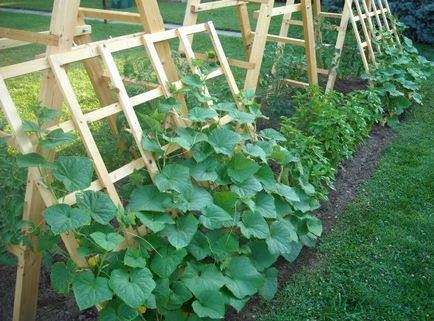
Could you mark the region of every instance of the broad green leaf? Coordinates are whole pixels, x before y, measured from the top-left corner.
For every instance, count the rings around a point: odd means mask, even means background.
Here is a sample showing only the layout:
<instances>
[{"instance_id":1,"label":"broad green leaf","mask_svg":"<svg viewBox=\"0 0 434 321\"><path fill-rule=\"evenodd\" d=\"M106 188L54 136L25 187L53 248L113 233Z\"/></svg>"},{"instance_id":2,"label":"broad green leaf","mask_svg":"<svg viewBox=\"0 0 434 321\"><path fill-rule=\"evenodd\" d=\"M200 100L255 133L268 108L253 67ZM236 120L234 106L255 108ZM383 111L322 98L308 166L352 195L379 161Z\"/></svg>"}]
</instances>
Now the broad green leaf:
<instances>
[{"instance_id":1,"label":"broad green leaf","mask_svg":"<svg viewBox=\"0 0 434 321\"><path fill-rule=\"evenodd\" d=\"M124 237L117 233L106 233L108 234L101 232L95 232L91 234L90 233L90 237L102 248L107 251L111 251L114 249L124 241Z\"/></svg>"},{"instance_id":2,"label":"broad green leaf","mask_svg":"<svg viewBox=\"0 0 434 321\"><path fill-rule=\"evenodd\" d=\"M285 198L289 203L296 202L300 202L300 198L297 193L295 189L295 188L282 184L276 184L275 186L277 194Z\"/></svg>"},{"instance_id":3,"label":"broad green leaf","mask_svg":"<svg viewBox=\"0 0 434 321\"><path fill-rule=\"evenodd\" d=\"M268 139L271 140L286 142L286 139L282 134L275 130L271 128L266 128L268 129L263 129L260 133L263 137Z\"/></svg>"},{"instance_id":4,"label":"broad green leaf","mask_svg":"<svg viewBox=\"0 0 434 321\"><path fill-rule=\"evenodd\" d=\"M171 224L175 224L175 223L171 216L165 213L153 212L137 212L136 214L137 218L141 221L142 224L151 230L155 233L162 231L165 227L166 225Z\"/></svg>"},{"instance_id":5,"label":"broad green leaf","mask_svg":"<svg viewBox=\"0 0 434 321\"><path fill-rule=\"evenodd\" d=\"M138 315L137 309L130 307L122 302L116 300L114 301L110 301L108 305L103 308L99 313L99 321L130 321L135 320Z\"/></svg>"},{"instance_id":6,"label":"broad green leaf","mask_svg":"<svg viewBox=\"0 0 434 321\"><path fill-rule=\"evenodd\" d=\"M72 260L68 260L66 264L63 262L58 262L53 264L51 268L50 280L52 288L58 292L63 294L66 296L69 292L70 286L74 278L76 267Z\"/></svg>"},{"instance_id":7,"label":"broad green leaf","mask_svg":"<svg viewBox=\"0 0 434 321\"><path fill-rule=\"evenodd\" d=\"M101 224L109 224L114 217L116 213L117 209L112 201L108 196L108 195L102 192L86 191L77 195L77 206L81 209L86 210L95 221Z\"/></svg>"},{"instance_id":8,"label":"broad green leaf","mask_svg":"<svg viewBox=\"0 0 434 321\"><path fill-rule=\"evenodd\" d=\"M229 213L233 213L237 203L239 200L239 195L233 192L215 192L213 195L215 204L219 206Z\"/></svg>"},{"instance_id":9,"label":"broad green leaf","mask_svg":"<svg viewBox=\"0 0 434 321\"><path fill-rule=\"evenodd\" d=\"M236 145L243 140L242 136L235 132L231 130L227 129L221 129L217 128L210 132L208 139L209 144L213 147L216 152L222 154L230 156L233 154Z\"/></svg>"},{"instance_id":10,"label":"broad green leaf","mask_svg":"<svg viewBox=\"0 0 434 321\"><path fill-rule=\"evenodd\" d=\"M242 216L242 222L239 222L238 225L240 228L241 232L245 237L249 239L253 237L260 239L266 239L270 234L268 224L259 212L245 211Z\"/></svg>"},{"instance_id":11,"label":"broad green leaf","mask_svg":"<svg viewBox=\"0 0 434 321\"><path fill-rule=\"evenodd\" d=\"M181 108L182 108L182 104L178 103L175 97L170 97L159 104L159 111L162 113L166 113L171 110L173 109L177 110Z\"/></svg>"},{"instance_id":12,"label":"broad green leaf","mask_svg":"<svg viewBox=\"0 0 434 321\"><path fill-rule=\"evenodd\" d=\"M23 168L31 167L48 168L54 168L55 166L54 164L46 160L44 157L37 153L30 153L26 154L17 156L17 166Z\"/></svg>"},{"instance_id":13,"label":"broad green leaf","mask_svg":"<svg viewBox=\"0 0 434 321\"><path fill-rule=\"evenodd\" d=\"M53 176L58 180L63 183L67 191L72 192L85 189L90 186L92 180L93 172L93 168L92 161L86 157L72 156L60 156L56 159L55 164L56 166L53 172Z\"/></svg>"},{"instance_id":14,"label":"broad green leaf","mask_svg":"<svg viewBox=\"0 0 434 321\"><path fill-rule=\"evenodd\" d=\"M207 228L211 230L217 229L230 226L234 223L234 218L230 214L220 207L214 204L206 206L202 211L202 215L199 218L199 222Z\"/></svg>"},{"instance_id":15,"label":"broad green leaf","mask_svg":"<svg viewBox=\"0 0 434 321\"><path fill-rule=\"evenodd\" d=\"M156 153L157 155L161 155L163 152L163 151L157 142L158 141L152 140L149 138L144 134L143 134L141 142L142 146L145 151Z\"/></svg>"},{"instance_id":16,"label":"broad green leaf","mask_svg":"<svg viewBox=\"0 0 434 321\"><path fill-rule=\"evenodd\" d=\"M301 242L297 242L293 241L290 246L291 248L291 249L290 253L283 253L282 256L289 262L294 262L299 255L302 249L303 245Z\"/></svg>"},{"instance_id":17,"label":"broad green leaf","mask_svg":"<svg viewBox=\"0 0 434 321\"><path fill-rule=\"evenodd\" d=\"M192 188L192 184L190 174L190 169L184 166L176 164L172 164L164 167L160 174L155 175L155 182L158 189L162 192L169 190L174 190L182 194L187 192Z\"/></svg>"},{"instance_id":18,"label":"broad green leaf","mask_svg":"<svg viewBox=\"0 0 434 321\"><path fill-rule=\"evenodd\" d=\"M203 83L202 82L201 78L196 74L192 74L194 75L189 75L182 78L181 77L181 82L185 85L193 88L197 88L201 87Z\"/></svg>"},{"instance_id":19,"label":"broad green leaf","mask_svg":"<svg viewBox=\"0 0 434 321\"><path fill-rule=\"evenodd\" d=\"M235 122L242 124L250 124L254 122L256 118L255 115L249 113L236 110L237 111L233 111L229 112L229 116L231 116Z\"/></svg>"},{"instance_id":20,"label":"broad green leaf","mask_svg":"<svg viewBox=\"0 0 434 321\"><path fill-rule=\"evenodd\" d=\"M50 227L54 234L58 234L67 232L78 228L90 224L91 220L90 215L86 211L76 208L72 208L65 204L57 204L46 209L43 214L45 219L47 223Z\"/></svg>"},{"instance_id":21,"label":"broad green leaf","mask_svg":"<svg viewBox=\"0 0 434 321\"><path fill-rule=\"evenodd\" d=\"M267 155L265 151L259 146L256 144L252 144L250 143L243 146L243 151L249 155L253 157L255 157L259 158L265 163L267 163Z\"/></svg>"},{"instance_id":22,"label":"broad green leaf","mask_svg":"<svg viewBox=\"0 0 434 321\"><path fill-rule=\"evenodd\" d=\"M141 269L137 269L130 271L119 269L114 270L111 274L109 283L115 294L125 302L129 306L133 308L137 308L145 303L145 302L151 294L156 285L152 277L152 273L146 268Z\"/></svg>"},{"instance_id":23,"label":"broad green leaf","mask_svg":"<svg viewBox=\"0 0 434 321\"><path fill-rule=\"evenodd\" d=\"M47 123L51 122L56 119L63 115L63 112L58 110L53 109L42 106L39 110L37 117L40 123Z\"/></svg>"},{"instance_id":24,"label":"broad green leaf","mask_svg":"<svg viewBox=\"0 0 434 321\"><path fill-rule=\"evenodd\" d=\"M41 148L52 149L54 149L62 145L65 145L71 143L75 141L76 137L75 135L70 133L66 133L61 129L60 128L50 132L39 144L38 146Z\"/></svg>"},{"instance_id":25,"label":"broad green leaf","mask_svg":"<svg viewBox=\"0 0 434 321\"><path fill-rule=\"evenodd\" d=\"M270 236L266 240L270 253L275 254L280 254L291 253L292 248L290 243L293 241L298 241L298 238L294 228L290 222L281 220L283 221L277 221L273 223L270 227Z\"/></svg>"},{"instance_id":26,"label":"broad green leaf","mask_svg":"<svg viewBox=\"0 0 434 321\"><path fill-rule=\"evenodd\" d=\"M90 272L81 272L74 278L73 285L73 290L75 298L80 310L83 310L89 308L105 301L111 300L113 294L110 288L108 283L108 279L104 277L96 277Z\"/></svg>"},{"instance_id":27,"label":"broad green leaf","mask_svg":"<svg viewBox=\"0 0 434 321\"><path fill-rule=\"evenodd\" d=\"M273 196L267 193L262 191L256 195L255 204L255 210L260 213L263 217L268 218L277 218L276 206L275 205L275 200Z\"/></svg>"},{"instance_id":28,"label":"broad green leaf","mask_svg":"<svg viewBox=\"0 0 434 321\"><path fill-rule=\"evenodd\" d=\"M134 268L145 268L147 265L146 258L143 252L142 253L143 250L138 248L128 247L125 253L124 260L124 264L127 266Z\"/></svg>"},{"instance_id":29,"label":"broad green leaf","mask_svg":"<svg viewBox=\"0 0 434 321\"><path fill-rule=\"evenodd\" d=\"M235 103L219 103L213 106L213 107L215 110L227 112L233 112L237 111L237 107Z\"/></svg>"},{"instance_id":30,"label":"broad green leaf","mask_svg":"<svg viewBox=\"0 0 434 321\"><path fill-rule=\"evenodd\" d=\"M211 255L211 253L208 240L206 236L202 233L198 231L189 245L187 249L189 253L195 257L198 261L202 260L207 257Z\"/></svg>"},{"instance_id":31,"label":"broad green leaf","mask_svg":"<svg viewBox=\"0 0 434 321\"><path fill-rule=\"evenodd\" d=\"M227 234L220 230L208 231L207 236L209 240L209 246L213 257L218 261L222 261L231 257L236 253L239 253L240 251L239 241L237 236L233 234Z\"/></svg>"},{"instance_id":32,"label":"broad green leaf","mask_svg":"<svg viewBox=\"0 0 434 321\"><path fill-rule=\"evenodd\" d=\"M273 171L271 169L268 165L262 165L260 169L256 172L255 176L264 187L264 189L268 191L272 191L275 189L276 183L276 182Z\"/></svg>"},{"instance_id":33,"label":"broad green leaf","mask_svg":"<svg viewBox=\"0 0 434 321\"><path fill-rule=\"evenodd\" d=\"M241 311L249 300L251 298L247 297L242 299L237 298L234 296L228 291L223 291L223 294L225 298L225 303L228 305L232 306L238 313L241 312Z\"/></svg>"},{"instance_id":34,"label":"broad green leaf","mask_svg":"<svg viewBox=\"0 0 434 321\"><path fill-rule=\"evenodd\" d=\"M213 159L210 159L203 162L194 164L192 167L190 171L192 176L196 181L200 182L205 181L209 181L213 182L213 181L217 180L218 176L217 172L218 164L217 160Z\"/></svg>"},{"instance_id":35,"label":"broad green leaf","mask_svg":"<svg viewBox=\"0 0 434 321\"><path fill-rule=\"evenodd\" d=\"M188 214L177 218L175 225L167 225L161 233L168 238L169 243L173 246L178 249L186 247L190 243L194 236L198 228L198 221L192 214Z\"/></svg>"},{"instance_id":36,"label":"broad green leaf","mask_svg":"<svg viewBox=\"0 0 434 321\"><path fill-rule=\"evenodd\" d=\"M263 286L260 290L259 292L260 294L264 299L269 301L274 298L275 295L277 291L277 279L278 273L277 269L273 268L270 268L265 271L265 282Z\"/></svg>"},{"instance_id":37,"label":"broad green leaf","mask_svg":"<svg viewBox=\"0 0 434 321\"><path fill-rule=\"evenodd\" d=\"M168 194L159 192L157 188L153 185L145 185L147 186L142 186L134 190L131 195L128 205L128 208L133 211L147 211L164 212L171 202Z\"/></svg>"},{"instance_id":38,"label":"broad green leaf","mask_svg":"<svg viewBox=\"0 0 434 321\"><path fill-rule=\"evenodd\" d=\"M223 275L217 268L214 264L200 265L196 265L188 264L181 276L181 280L193 294L197 297L202 291L211 290L217 290L221 288L225 285L225 279Z\"/></svg>"},{"instance_id":39,"label":"broad green leaf","mask_svg":"<svg viewBox=\"0 0 434 321\"><path fill-rule=\"evenodd\" d=\"M168 308L173 309L180 309L185 303L191 299L193 295L192 294L188 288L181 282L172 282L171 287L172 291L171 291L169 299L169 304ZM174 319L174 321L178 321L180 319Z\"/></svg>"},{"instance_id":40,"label":"broad green leaf","mask_svg":"<svg viewBox=\"0 0 434 321\"><path fill-rule=\"evenodd\" d=\"M257 192L260 192L263 188L259 180L254 177L252 177L248 179L241 183L235 184L230 186L231 191L232 191L236 193L242 198L246 198L254 196Z\"/></svg>"},{"instance_id":41,"label":"broad green leaf","mask_svg":"<svg viewBox=\"0 0 434 321\"><path fill-rule=\"evenodd\" d=\"M219 115L212 109L206 108L197 107L190 110L189 111L189 118L191 121L198 122L205 122Z\"/></svg>"},{"instance_id":42,"label":"broad green leaf","mask_svg":"<svg viewBox=\"0 0 434 321\"><path fill-rule=\"evenodd\" d=\"M177 128L176 131L177 136L167 137L169 136L164 136L164 137L168 142L176 144L183 148L187 150L190 150L195 144L206 141L207 137L204 133L198 132L191 128Z\"/></svg>"},{"instance_id":43,"label":"broad green leaf","mask_svg":"<svg viewBox=\"0 0 434 321\"><path fill-rule=\"evenodd\" d=\"M208 206L212 204L213 204L213 199L210 193L204 188L196 186L192 186L190 190L183 194L183 195L185 199L188 203L188 210L193 211L199 211Z\"/></svg>"},{"instance_id":44,"label":"broad green leaf","mask_svg":"<svg viewBox=\"0 0 434 321\"><path fill-rule=\"evenodd\" d=\"M162 278L169 278L173 272L175 272L180 264L181 264L184 258L187 254L186 250L182 248L183 249L176 250L169 246L165 248L161 248L154 256L151 261L150 267L153 272Z\"/></svg>"},{"instance_id":45,"label":"broad green leaf","mask_svg":"<svg viewBox=\"0 0 434 321\"><path fill-rule=\"evenodd\" d=\"M42 128L37 124L34 122L28 120L24 120L21 128L22 130L23 131L27 133L38 133L43 131L43 128Z\"/></svg>"},{"instance_id":46,"label":"broad green leaf","mask_svg":"<svg viewBox=\"0 0 434 321\"><path fill-rule=\"evenodd\" d=\"M241 299L247 296L253 295L262 287L264 283L264 279L262 275L257 271L251 262L247 257L242 256L232 257L228 267L225 269L226 279L226 286L234 295L236 297Z\"/></svg>"},{"instance_id":47,"label":"broad green leaf","mask_svg":"<svg viewBox=\"0 0 434 321\"><path fill-rule=\"evenodd\" d=\"M225 311L224 298L220 291L213 290L208 290L201 292L196 298L198 299L193 302L192 306L194 311L200 318L204 318L208 317L214 319L221 319L225 316Z\"/></svg>"},{"instance_id":48,"label":"broad green leaf","mask_svg":"<svg viewBox=\"0 0 434 321\"><path fill-rule=\"evenodd\" d=\"M252 262L257 270L262 272L264 270L270 267L276 261L279 256L278 254L271 254L265 241L261 240L257 240L249 243L249 247L251 251L251 258Z\"/></svg>"},{"instance_id":49,"label":"broad green leaf","mask_svg":"<svg viewBox=\"0 0 434 321\"><path fill-rule=\"evenodd\" d=\"M260 166L254 161L247 158L243 155L237 152L228 164L227 171L228 175L236 182L241 183L250 178L259 170Z\"/></svg>"},{"instance_id":50,"label":"broad green leaf","mask_svg":"<svg viewBox=\"0 0 434 321\"><path fill-rule=\"evenodd\" d=\"M191 148L191 152L193 157L198 163L201 162L205 161L210 155L214 153L213 147L207 142L203 141L196 144Z\"/></svg>"},{"instance_id":51,"label":"broad green leaf","mask_svg":"<svg viewBox=\"0 0 434 321\"><path fill-rule=\"evenodd\" d=\"M310 232L319 237L320 236L321 236L323 229L321 220L318 218L310 215L307 221L307 226Z\"/></svg>"}]
</instances>

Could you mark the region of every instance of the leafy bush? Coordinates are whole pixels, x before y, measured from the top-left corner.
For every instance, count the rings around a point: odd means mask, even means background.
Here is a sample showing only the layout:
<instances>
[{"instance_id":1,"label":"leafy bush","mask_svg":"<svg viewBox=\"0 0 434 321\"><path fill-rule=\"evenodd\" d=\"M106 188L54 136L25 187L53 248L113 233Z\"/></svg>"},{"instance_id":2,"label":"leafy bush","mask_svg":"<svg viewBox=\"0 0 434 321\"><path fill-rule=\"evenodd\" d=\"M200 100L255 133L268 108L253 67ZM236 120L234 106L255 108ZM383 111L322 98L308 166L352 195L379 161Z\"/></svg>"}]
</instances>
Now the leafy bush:
<instances>
[{"instance_id":1,"label":"leafy bush","mask_svg":"<svg viewBox=\"0 0 434 321\"><path fill-rule=\"evenodd\" d=\"M376 90L383 100L385 113L383 122L393 126L399 123L399 118L413 103L422 104L421 84L423 80L429 76L430 63L423 57L419 55L417 50L410 39L404 37L401 45L391 42L393 36L388 33L383 33L382 38L378 43L381 49L381 53L377 55L378 62L376 66L372 66L369 74L365 74L361 77L374 81Z\"/></svg>"},{"instance_id":2,"label":"leafy bush","mask_svg":"<svg viewBox=\"0 0 434 321\"><path fill-rule=\"evenodd\" d=\"M409 1L395 0L389 0L390 7L393 14L403 23L408 26L408 30L406 34L414 40L419 42L434 43L434 4L432 0L413 0ZM344 0L324 0L323 3L327 10L341 13L344 5Z\"/></svg>"},{"instance_id":3,"label":"leafy bush","mask_svg":"<svg viewBox=\"0 0 434 321\"><path fill-rule=\"evenodd\" d=\"M18 161L19 166L39 167L42 172L52 168L54 182L45 181L57 198L77 190L77 205L56 204L46 209L43 214L49 228L44 235L48 250L63 251L52 244L60 233L74 232L80 245L77 252L88 260L89 266L79 268L70 260L52 264L51 284L57 291L66 294L72 289L81 310L101 303L100 320L136 320L140 315L147 320L179 320L222 319L227 306L240 310L253 294L257 293L270 300L277 290L277 271L272 265L280 255L292 263L304 245L313 246L322 229L321 222L310 213L319 206L313 186L301 178L296 185L288 185L287 172L293 166L301 166L300 160L279 144L286 141L280 133L272 129L266 129L256 134L254 128L255 120L262 116L258 105L253 102L254 92L244 92L237 103L218 102L215 98L204 95L204 78L189 75L181 79L184 84L183 94L187 94L191 124L188 128L167 128L156 122L145 128L142 142L143 148L159 158L157 165L160 171L150 183L138 175L132 181L132 192L127 194L126 207L117 207L104 192L84 191L90 184L93 174L92 163L89 159L76 156L58 157L53 164L36 153L19 156ZM40 145L52 149L70 141L71 136L59 131L55 136L42 130L43 121L25 123L28 133L38 133ZM180 106L172 97L158 105L156 113L167 114L176 113ZM177 146L181 149L169 155L163 149L164 144L170 148ZM246 111L238 111L237 104L244 107ZM206 103L214 99L212 108ZM225 125L221 121L233 119Z\"/></svg>"},{"instance_id":4,"label":"leafy bush","mask_svg":"<svg viewBox=\"0 0 434 321\"><path fill-rule=\"evenodd\" d=\"M371 91L366 92L362 91L357 92L346 95L332 91L325 93L318 87L312 87L305 93L301 93L296 97L298 108L291 118L283 118L284 127L291 126L300 130L307 136L312 136L322 144L324 155L330 162L333 167L337 167L342 160L350 158L355 150L362 140L368 136L371 127L378 117L381 110L381 106L377 96ZM288 128L282 129L287 132Z\"/></svg>"}]
</instances>

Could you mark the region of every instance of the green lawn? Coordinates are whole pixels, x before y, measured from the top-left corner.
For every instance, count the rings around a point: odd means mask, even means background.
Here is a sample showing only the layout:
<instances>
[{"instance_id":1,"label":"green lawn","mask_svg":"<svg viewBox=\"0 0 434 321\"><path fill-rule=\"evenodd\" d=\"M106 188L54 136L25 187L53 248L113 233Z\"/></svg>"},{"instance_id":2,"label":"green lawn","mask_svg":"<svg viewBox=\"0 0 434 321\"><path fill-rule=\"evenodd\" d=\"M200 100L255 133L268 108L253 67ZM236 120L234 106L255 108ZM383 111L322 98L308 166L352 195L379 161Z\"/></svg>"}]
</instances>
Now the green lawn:
<instances>
[{"instance_id":1,"label":"green lawn","mask_svg":"<svg viewBox=\"0 0 434 321\"><path fill-rule=\"evenodd\" d=\"M345 212L332 232L323 239L319 249L318 265L299 272L284 290L279 293L275 301L267 306L259 319L265 321L318 320L387 321L434 320L434 152L434 94L432 90L434 78L424 86L426 96L424 106L416 108L406 115L406 120L396 129L396 136L392 144L388 146L372 178L360 188L358 198ZM434 47L423 46L422 50L428 57L434 58Z\"/></svg>"},{"instance_id":2,"label":"green lawn","mask_svg":"<svg viewBox=\"0 0 434 321\"><path fill-rule=\"evenodd\" d=\"M240 29L237 14L235 8L224 8L216 10L200 13L198 22L213 21L217 28L222 29L239 31ZM159 1L159 4L163 19L167 23L183 24L183 22L186 9L186 3L171 3ZM7 7L31 9L40 10L51 11L53 2L53 0L17 0L13 1L9 0L0 0L0 7ZM81 0L81 7L102 8L102 1L98 0ZM255 4L250 4L248 8L253 28L256 21L253 17L253 12L259 8L259 5ZM273 18L271 31L278 33L281 22L281 18ZM138 12L135 5L131 8L122 10L126 11ZM299 27L293 27L297 29Z\"/></svg>"}]
</instances>

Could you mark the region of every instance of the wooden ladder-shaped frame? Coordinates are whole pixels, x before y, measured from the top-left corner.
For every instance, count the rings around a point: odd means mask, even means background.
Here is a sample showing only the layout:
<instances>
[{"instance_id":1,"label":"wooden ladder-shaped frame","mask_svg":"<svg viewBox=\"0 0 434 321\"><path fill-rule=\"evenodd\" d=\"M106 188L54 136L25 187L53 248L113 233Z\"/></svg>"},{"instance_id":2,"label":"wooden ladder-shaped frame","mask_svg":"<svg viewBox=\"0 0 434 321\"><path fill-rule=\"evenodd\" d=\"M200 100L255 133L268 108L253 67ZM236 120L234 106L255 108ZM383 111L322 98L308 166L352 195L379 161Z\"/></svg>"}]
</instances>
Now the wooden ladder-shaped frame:
<instances>
[{"instance_id":1,"label":"wooden ladder-shaped frame","mask_svg":"<svg viewBox=\"0 0 434 321\"><path fill-rule=\"evenodd\" d=\"M340 20L340 24L337 28L338 34L335 46L336 53L332 61L332 65L330 70L318 68L318 73L323 74L328 76L326 90L329 91L334 88L340 61L347 33L349 22L353 27L353 31L356 39L364 69L367 73L369 70L369 61L375 64L375 51L373 47L374 34L377 41L380 40L378 36L378 32L384 29L394 34L397 43L401 42L395 25L388 17L391 13L388 0L345 0L343 13L335 13L322 11L321 0L313 0L313 11L315 22L323 17L333 19ZM292 19L290 14L287 20L287 25L302 25L302 21ZM321 30L315 30L315 34L319 37L322 43ZM361 24L362 33L361 35L358 24ZM362 34L366 40L362 42ZM315 28L321 28L318 23ZM368 54L364 51L367 50Z\"/></svg>"},{"instance_id":2,"label":"wooden ladder-shaped frame","mask_svg":"<svg viewBox=\"0 0 434 321\"><path fill-rule=\"evenodd\" d=\"M239 93L235 80L212 22L203 24L150 34L141 33L80 46L69 52L52 55L48 57L6 67L0 68L0 104L14 135L10 142L23 154L34 152L36 148L22 130L22 121L6 85L5 80L38 72L52 72L72 115L72 120L54 124L46 130L50 131L60 128L67 132L75 129L79 132L88 155L93 161L98 178L88 189L96 191L105 190L115 204L120 205L120 199L115 187L114 183L128 176L138 169L146 167L152 177L159 172L152 154L141 147L142 131L133 107L161 97L171 97L169 87L174 86L179 89L183 86L181 81L169 81L169 76L163 66L162 58L156 49L162 44L168 45L168 40L178 38L183 48L187 61L193 73L199 73L193 63L195 56L188 38L192 34L208 32L219 62L219 68L208 75L207 80L224 75L235 100ZM84 62L101 58L108 72L110 81L116 87L118 94L118 101L85 114L79 104L64 67L73 62ZM108 118L120 113L124 113L140 152L141 157L111 172L106 167L89 127L89 123ZM130 98L113 58L112 53L132 48L144 46L160 82L154 88ZM71 193L57 200L45 186L39 170L35 168L29 168L29 179L33 182L35 190L28 188L26 192L26 200L33 200L38 210L32 208L31 214L25 211L23 219L30 219L37 225L44 225L42 212L46 207L59 203L73 205L76 201L76 193ZM23 246L12 246L9 251L18 256L22 273L33 276L30 280L23 278L26 282L17 283L16 293L28 292L29 286L38 285L40 254L31 252ZM87 266L87 260L76 252L78 245L73 233L64 233L61 237L73 261L80 267ZM125 231L126 241L125 246L132 242L131 234L145 232L143 227L135 231ZM168 155L181 148L172 144L162 147ZM230 123L233 118L226 116L218 120L220 125ZM37 300L37 292L25 295L29 299ZM178 118L177 126L187 126L184 120ZM13 320L31 320L17 317ZM31 203L26 203L26 209L30 208Z\"/></svg>"},{"instance_id":3,"label":"wooden ladder-shaped frame","mask_svg":"<svg viewBox=\"0 0 434 321\"><path fill-rule=\"evenodd\" d=\"M307 73L308 83L297 80L289 79L282 80L287 84L296 87L305 88L311 85L318 85L318 72L315 46L315 36L312 4L311 0L301 0L301 4L295 4L295 0L287 0L285 6L273 8L272 16L283 16L282 22L279 35L268 35L267 40L277 42L277 59L283 56L283 51L286 44L305 47L305 49L307 64ZM304 39L301 39L288 37L289 28L291 23L291 16L297 12L301 12L302 16L302 20L297 20L297 25L302 26L303 28ZM273 75L276 71L276 64L274 64L272 70ZM259 13L257 10L255 16Z\"/></svg>"},{"instance_id":4,"label":"wooden ladder-shaped frame","mask_svg":"<svg viewBox=\"0 0 434 321\"><path fill-rule=\"evenodd\" d=\"M259 78L267 40L302 46L306 48L308 60L308 73L309 83L313 84L317 84L317 77L313 22L310 0L303 0L301 5L297 5L291 4L280 7L274 7L274 0L248 0L244 1L230 0L219 0L205 3L201 3L201 0L188 0L184 21L184 25L191 25L197 22L199 12L219 9L227 7L235 7L240 21L240 28L244 46L246 50L247 61L243 61L229 58L228 60L230 64L236 67L247 69L246 77L244 85L244 89L256 89ZM287 38L287 33L278 36L269 34L270 23L273 16L285 15L291 12L296 12L298 11L302 12L304 19L304 39ZM260 8L254 13L257 20L256 31L252 30L247 8L249 3L260 3ZM200 59L207 59L206 55L200 53L195 55ZM300 82L288 80L290 84L300 86Z\"/></svg>"}]
</instances>

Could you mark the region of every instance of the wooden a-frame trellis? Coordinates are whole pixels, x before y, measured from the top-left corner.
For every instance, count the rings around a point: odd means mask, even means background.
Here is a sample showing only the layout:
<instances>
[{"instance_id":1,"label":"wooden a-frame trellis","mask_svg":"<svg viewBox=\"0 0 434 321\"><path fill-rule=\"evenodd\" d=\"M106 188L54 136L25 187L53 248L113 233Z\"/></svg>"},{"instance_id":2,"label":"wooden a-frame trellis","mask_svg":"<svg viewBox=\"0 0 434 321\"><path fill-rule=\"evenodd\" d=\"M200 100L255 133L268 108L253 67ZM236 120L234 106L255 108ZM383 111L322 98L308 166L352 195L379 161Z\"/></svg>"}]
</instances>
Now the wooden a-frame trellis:
<instances>
[{"instance_id":1,"label":"wooden a-frame trellis","mask_svg":"<svg viewBox=\"0 0 434 321\"><path fill-rule=\"evenodd\" d=\"M328 18L340 20L340 24L337 28L338 33L335 48L335 54L332 61L330 70L318 68L318 72L328 76L326 90L332 90L335 84L340 61L348 29L349 22L351 24L365 72L369 72L369 62L376 64L374 41L380 41L379 31L384 29L394 34L395 39L399 43L399 38L395 24L390 18L391 13L388 0L345 0L342 13L337 13L325 12L321 10L321 0L314 0L314 18L317 23L320 18ZM285 21L287 24L284 32L287 32L290 25L300 25L301 21L292 19L290 14ZM317 41L322 41L321 36L321 30L316 30L316 35L319 35ZM287 2L294 3L296 0L290 0ZM320 25L315 25L319 29ZM327 44L322 44L325 45L332 46Z\"/></svg>"},{"instance_id":2,"label":"wooden a-frame trellis","mask_svg":"<svg viewBox=\"0 0 434 321\"><path fill-rule=\"evenodd\" d=\"M235 7L239 18L241 35L246 52L247 61L242 61L235 59L229 59L229 63L236 67L247 69L246 77L244 85L244 89L256 89L260 74L266 43L268 41L272 41L281 44L290 44L304 47L306 52L307 62L307 72L309 84L295 80L286 80L287 83L298 87L318 83L313 20L311 0L302 0L300 4L295 4L289 0L285 5L278 7L274 7L275 0L247 0L243 1L231 0L220 0L202 3L202 0L188 0L184 21L184 25L191 25L196 23L200 12L219 9L229 7ZM304 32L304 39L291 38L283 31L286 18L295 12L301 12L302 16L302 24ZM280 35L273 35L269 34L271 19L278 16L283 16L283 21ZM247 7L251 3L255 3L260 4L260 8L254 13L257 20L255 32L252 30ZM198 58L207 59L206 54L197 54Z\"/></svg>"},{"instance_id":3,"label":"wooden a-frame trellis","mask_svg":"<svg viewBox=\"0 0 434 321\"><path fill-rule=\"evenodd\" d=\"M47 60L51 55L75 50L73 44L85 44L91 42L90 27L83 22L86 17L125 21L133 21L142 24L146 33L154 33L164 31L164 26L156 0L135 0L139 13L127 13L94 9L80 8L80 0L54 0L52 15L49 31L39 33L7 28L0 28L0 49L4 49L16 47L30 43L37 43L47 45L46 53L42 58L25 63L1 68L0 77L0 95L2 108L7 111L6 118L15 136L8 141L24 154L36 150L21 130L21 120L16 110L12 109L13 103L3 80L39 71L43 71L40 96L41 103L49 108L58 109L62 108L63 96ZM18 257L18 263L13 320L31 321L35 319L41 260L41 254L22 245L10 247L10 251ZM37 170L29 169L24 204L23 220L32 222L37 226L43 225L42 211L57 201L45 190ZM90 58L83 61L88 75L101 106L116 106L116 99L113 95L108 85L108 77L104 75L102 67L98 59ZM164 62L163 69L168 80L174 82L178 81L176 68L172 59L169 45L165 42L156 44L155 50ZM62 235L68 249L74 257L75 242L70 235ZM113 134L117 134L114 116L108 119ZM54 159L54 153L38 150L48 159ZM77 263L82 264L87 263L83 258L77 259ZM37 240L30 237L35 249ZM0 137L8 134L0 131ZM54 123L50 126L59 126Z\"/></svg>"},{"instance_id":4,"label":"wooden a-frame trellis","mask_svg":"<svg viewBox=\"0 0 434 321\"><path fill-rule=\"evenodd\" d=\"M35 152L36 147L22 130L22 121L6 85L5 80L37 72L52 72L57 85L70 110L73 119L48 126L48 131L60 128L67 132L74 130L79 132L88 155L93 161L98 179L91 184L90 190L105 190L115 204L121 204L114 183L130 175L134 170L146 167L152 177L159 171L151 153L143 149L141 145L142 130L134 110L134 106L162 97L167 97L171 95L169 87L174 86L181 89L182 85L181 81L171 81L164 67L163 57L157 52L160 45L168 45L167 40L178 38L187 61L193 73L200 73L193 64L195 56L188 37L194 33L208 32L217 56L219 68L207 75L207 80L224 75L235 100L239 92L236 83L212 22L178 29L149 34L141 33L79 46L68 52L50 55L43 58L11 66L0 68L0 104L13 133L13 143L22 154ZM106 167L89 127L90 123L112 117L120 112L124 113L133 136L140 151L141 157L111 172ZM90 60L96 62L102 60L108 75L108 79L117 92L116 101L86 114L82 110L65 69L67 65L76 62L85 62ZM129 97L118 69L111 53L142 46L145 47L159 82L154 88L133 97ZM29 168L29 185L26 194L26 209L29 210L28 219L39 225L43 224L42 210L56 203L74 204L76 194L72 193L57 200L46 187L39 171L35 168ZM18 298L26 297L27 303L36 302L40 255L19 245L10 250L20 258L20 264L18 274L22 273L22 281L17 284ZM66 233L61 236L67 250L76 264L83 267L87 265L87 260L76 252L78 245L73 233ZM19 313L14 316L14 320L33 320L36 315L29 313L20 299L15 307ZM188 121L184 115L173 122L178 126L186 126ZM169 154L180 148L170 144L162 148ZM131 241L131 234L142 233L143 229L136 231L126 231L126 242ZM219 120L221 125L231 122L231 118L227 116ZM27 198L30 190L32 198ZM19 271L25 268L26 273ZM31 200L38 203L31 204Z\"/></svg>"}]
</instances>

